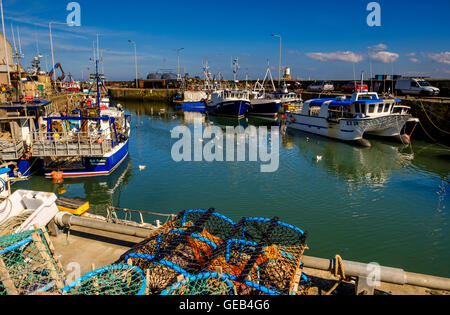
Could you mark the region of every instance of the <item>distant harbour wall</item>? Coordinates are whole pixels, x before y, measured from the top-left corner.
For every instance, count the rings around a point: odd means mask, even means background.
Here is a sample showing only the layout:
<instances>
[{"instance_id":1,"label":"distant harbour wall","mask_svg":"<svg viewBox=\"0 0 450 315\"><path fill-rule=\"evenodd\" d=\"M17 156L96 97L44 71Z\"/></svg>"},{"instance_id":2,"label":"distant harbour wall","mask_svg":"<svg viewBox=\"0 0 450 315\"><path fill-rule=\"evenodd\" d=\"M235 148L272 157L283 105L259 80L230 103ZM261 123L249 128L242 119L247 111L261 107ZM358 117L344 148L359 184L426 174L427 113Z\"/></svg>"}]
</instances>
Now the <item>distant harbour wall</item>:
<instances>
[{"instance_id":1,"label":"distant harbour wall","mask_svg":"<svg viewBox=\"0 0 450 315\"><path fill-rule=\"evenodd\" d=\"M171 101L176 94L178 93L178 89L145 89L123 88L110 88L109 90L112 97L118 101L122 100L124 101L128 100L139 101L164 102Z\"/></svg>"}]
</instances>

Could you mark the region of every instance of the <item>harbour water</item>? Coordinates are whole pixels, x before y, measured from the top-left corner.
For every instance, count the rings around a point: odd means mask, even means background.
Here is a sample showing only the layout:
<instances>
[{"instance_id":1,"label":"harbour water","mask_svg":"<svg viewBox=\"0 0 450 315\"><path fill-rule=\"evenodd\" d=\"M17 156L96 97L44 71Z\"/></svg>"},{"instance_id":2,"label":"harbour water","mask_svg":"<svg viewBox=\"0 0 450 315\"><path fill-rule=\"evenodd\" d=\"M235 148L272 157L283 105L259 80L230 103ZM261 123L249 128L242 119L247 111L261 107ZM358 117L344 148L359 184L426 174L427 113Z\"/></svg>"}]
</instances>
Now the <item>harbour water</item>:
<instances>
[{"instance_id":1,"label":"harbour water","mask_svg":"<svg viewBox=\"0 0 450 315\"><path fill-rule=\"evenodd\" d=\"M171 136L171 130L182 123L192 127L194 114L186 114L166 104L149 104L126 102L124 106L133 117L133 136L130 140L130 156L113 175L106 177L67 181L58 185L40 175L33 176L30 181L15 183L12 188L56 192L63 186L67 191L66 197L80 197L89 200L94 213L105 214L107 205L166 213L177 213L183 210L213 208L237 221L244 216L279 217L284 221L300 227L309 232L307 255L328 258L340 254L344 259L363 262L376 262L382 265L401 268L407 271L449 277L450 245L448 241L450 234L450 185L450 149L414 140L412 147L379 140L371 140L373 147L365 149L299 132L289 132L282 141L280 149L280 167L276 173L260 173L260 163L248 162L174 162L171 156L172 145L176 142ZM215 125L269 125L275 122L254 119L240 120L214 120Z\"/></svg>"}]
</instances>

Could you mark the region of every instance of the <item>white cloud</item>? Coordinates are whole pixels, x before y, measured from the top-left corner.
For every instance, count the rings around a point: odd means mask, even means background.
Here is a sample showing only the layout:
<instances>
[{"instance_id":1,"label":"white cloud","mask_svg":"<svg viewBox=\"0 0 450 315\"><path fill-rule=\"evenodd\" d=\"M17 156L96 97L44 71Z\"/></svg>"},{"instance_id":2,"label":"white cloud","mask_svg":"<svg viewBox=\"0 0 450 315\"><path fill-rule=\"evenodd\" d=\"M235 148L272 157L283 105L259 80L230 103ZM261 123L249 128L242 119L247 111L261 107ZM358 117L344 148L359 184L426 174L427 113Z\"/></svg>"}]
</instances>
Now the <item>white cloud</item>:
<instances>
[{"instance_id":1,"label":"white cloud","mask_svg":"<svg viewBox=\"0 0 450 315\"><path fill-rule=\"evenodd\" d=\"M420 63L421 61L419 59L415 58L410 58L410 61L414 63Z\"/></svg>"},{"instance_id":2,"label":"white cloud","mask_svg":"<svg viewBox=\"0 0 450 315\"><path fill-rule=\"evenodd\" d=\"M388 47L387 45L380 43L380 44L373 46L369 46L368 48L369 50L380 51L386 50Z\"/></svg>"},{"instance_id":3,"label":"white cloud","mask_svg":"<svg viewBox=\"0 0 450 315\"><path fill-rule=\"evenodd\" d=\"M321 53L307 53L306 56L312 59L318 60L321 61L342 61L347 62L358 63L362 61L364 59L362 55L349 51L345 52L341 52Z\"/></svg>"},{"instance_id":4,"label":"white cloud","mask_svg":"<svg viewBox=\"0 0 450 315\"><path fill-rule=\"evenodd\" d=\"M376 60L385 63L392 63L396 61L400 56L399 54L391 52L385 51L380 51L378 52L373 52L369 53L369 57L373 60Z\"/></svg>"},{"instance_id":5,"label":"white cloud","mask_svg":"<svg viewBox=\"0 0 450 315\"><path fill-rule=\"evenodd\" d=\"M412 52L405 55L408 57L415 57L416 55L416 53L414 52Z\"/></svg>"},{"instance_id":6,"label":"white cloud","mask_svg":"<svg viewBox=\"0 0 450 315\"><path fill-rule=\"evenodd\" d=\"M433 60L440 63L450 64L450 52L444 52L440 53L432 53L428 54L428 57Z\"/></svg>"}]
</instances>

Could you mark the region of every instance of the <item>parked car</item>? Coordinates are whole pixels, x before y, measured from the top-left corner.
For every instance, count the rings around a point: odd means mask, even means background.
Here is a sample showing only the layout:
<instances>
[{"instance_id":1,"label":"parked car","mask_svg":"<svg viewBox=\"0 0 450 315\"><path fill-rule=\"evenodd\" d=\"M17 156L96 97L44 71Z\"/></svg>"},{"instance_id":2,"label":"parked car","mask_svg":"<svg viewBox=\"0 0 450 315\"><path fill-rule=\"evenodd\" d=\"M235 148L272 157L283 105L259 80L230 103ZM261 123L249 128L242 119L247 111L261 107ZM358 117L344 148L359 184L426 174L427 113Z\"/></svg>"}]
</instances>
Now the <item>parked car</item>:
<instances>
[{"instance_id":1,"label":"parked car","mask_svg":"<svg viewBox=\"0 0 450 315\"><path fill-rule=\"evenodd\" d=\"M319 81L315 83L314 83L309 86L308 87L308 91L319 92L332 91L334 90L334 86L333 83L324 81Z\"/></svg>"},{"instance_id":2,"label":"parked car","mask_svg":"<svg viewBox=\"0 0 450 315\"><path fill-rule=\"evenodd\" d=\"M367 84L365 84L361 85L361 82L353 81L342 86L341 89L344 92L351 93L355 93L355 91L369 92L368 91L369 89Z\"/></svg>"},{"instance_id":3,"label":"parked car","mask_svg":"<svg viewBox=\"0 0 450 315\"><path fill-rule=\"evenodd\" d=\"M397 94L412 95L419 95L436 96L440 94L440 89L432 86L430 83L422 79L399 79L396 84L396 88Z\"/></svg>"}]
</instances>

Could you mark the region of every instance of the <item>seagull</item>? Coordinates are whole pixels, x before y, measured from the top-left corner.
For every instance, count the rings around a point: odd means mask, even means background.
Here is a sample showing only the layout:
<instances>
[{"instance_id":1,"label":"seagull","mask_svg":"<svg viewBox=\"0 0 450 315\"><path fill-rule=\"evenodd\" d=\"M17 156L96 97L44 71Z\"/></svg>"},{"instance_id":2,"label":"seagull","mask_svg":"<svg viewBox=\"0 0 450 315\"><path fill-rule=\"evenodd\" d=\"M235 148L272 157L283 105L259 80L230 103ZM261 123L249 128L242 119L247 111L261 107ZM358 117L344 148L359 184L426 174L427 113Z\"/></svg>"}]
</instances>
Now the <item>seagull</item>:
<instances>
[{"instance_id":1,"label":"seagull","mask_svg":"<svg viewBox=\"0 0 450 315\"><path fill-rule=\"evenodd\" d=\"M140 171L144 171L147 167L148 166L144 166L140 165L139 168Z\"/></svg>"},{"instance_id":2,"label":"seagull","mask_svg":"<svg viewBox=\"0 0 450 315\"><path fill-rule=\"evenodd\" d=\"M324 156L317 156L316 160L317 158L317 162L322 161L323 157Z\"/></svg>"}]
</instances>

